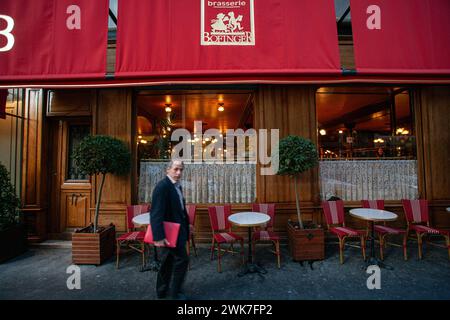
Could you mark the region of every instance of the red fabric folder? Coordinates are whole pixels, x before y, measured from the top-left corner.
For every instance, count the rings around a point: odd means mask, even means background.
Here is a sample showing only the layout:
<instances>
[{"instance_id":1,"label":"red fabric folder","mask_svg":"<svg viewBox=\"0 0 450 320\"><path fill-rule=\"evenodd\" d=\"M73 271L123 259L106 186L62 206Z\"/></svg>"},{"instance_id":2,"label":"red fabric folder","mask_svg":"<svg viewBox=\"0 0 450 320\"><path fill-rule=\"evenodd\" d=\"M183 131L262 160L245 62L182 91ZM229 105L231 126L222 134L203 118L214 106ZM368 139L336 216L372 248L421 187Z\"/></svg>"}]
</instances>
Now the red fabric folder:
<instances>
[{"instance_id":1,"label":"red fabric folder","mask_svg":"<svg viewBox=\"0 0 450 320\"><path fill-rule=\"evenodd\" d=\"M166 246L172 248L176 247L179 231L180 227L180 223L168 222L164 221L163 224L166 237L166 239L169 243L170 244ZM151 225L147 226L147 230L144 238L144 242L152 244L154 243Z\"/></svg>"}]
</instances>

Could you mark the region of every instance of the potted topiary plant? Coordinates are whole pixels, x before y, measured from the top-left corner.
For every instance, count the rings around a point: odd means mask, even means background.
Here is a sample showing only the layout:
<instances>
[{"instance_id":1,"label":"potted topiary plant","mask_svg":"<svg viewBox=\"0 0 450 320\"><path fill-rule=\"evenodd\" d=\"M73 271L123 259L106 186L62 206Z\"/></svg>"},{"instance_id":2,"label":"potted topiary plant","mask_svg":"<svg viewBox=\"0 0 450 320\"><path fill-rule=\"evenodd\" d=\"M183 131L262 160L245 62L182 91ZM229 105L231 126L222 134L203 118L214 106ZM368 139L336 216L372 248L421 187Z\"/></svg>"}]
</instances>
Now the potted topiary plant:
<instances>
[{"instance_id":1,"label":"potted topiary plant","mask_svg":"<svg viewBox=\"0 0 450 320\"><path fill-rule=\"evenodd\" d=\"M279 165L278 175L287 175L294 179L294 185L298 222L288 221L288 237L290 250L294 260L320 260L324 258L324 230L312 224L305 225L302 220L300 209L299 188L299 179L300 174L318 165L318 156L316 147L312 141L299 136L294 136L290 135L280 140L278 149Z\"/></svg>"},{"instance_id":2,"label":"potted topiary plant","mask_svg":"<svg viewBox=\"0 0 450 320\"><path fill-rule=\"evenodd\" d=\"M25 226L20 220L19 210L20 202L16 195L14 186L11 183L9 174L6 168L0 162L0 262L2 262L17 256L26 251L27 245L27 234Z\"/></svg>"},{"instance_id":3,"label":"potted topiary plant","mask_svg":"<svg viewBox=\"0 0 450 320\"><path fill-rule=\"evenodd\" d=\"M98 192L94 219L94 223L87 227L76 231L72 235L72 258L74 263L83 264L94 264L98 265L113 255L115 243L115 227L112 223L108 226L99 228L98 223L102 192L107 174L122 175L129 174L131 163L131 155L126 145L121 141L115 138L107 136L97 135L95 136L88 136L81 141L79 145L75 148L73 157L76 165L84 174L99 176L101 180Z\"/></svg>"}]
</instances>

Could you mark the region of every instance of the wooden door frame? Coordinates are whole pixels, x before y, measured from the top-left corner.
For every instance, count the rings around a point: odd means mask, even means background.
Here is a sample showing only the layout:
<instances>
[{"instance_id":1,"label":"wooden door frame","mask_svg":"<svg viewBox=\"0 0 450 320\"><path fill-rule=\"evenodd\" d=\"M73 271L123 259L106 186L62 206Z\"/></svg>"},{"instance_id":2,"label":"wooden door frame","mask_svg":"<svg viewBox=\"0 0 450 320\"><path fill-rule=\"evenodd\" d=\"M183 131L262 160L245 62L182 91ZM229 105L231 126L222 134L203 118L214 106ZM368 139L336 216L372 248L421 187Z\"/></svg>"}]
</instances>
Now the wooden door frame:
<instances>
[{"instance_id":1,"label":"wooden door frame","mask_svg":"<svg viewBox=\"0 0 450 320\"><path fill-rule=\"evenodd\" d=\"M91 118L85 117L64 117L60 118L48 119L49 127L49 140L50 145L48 157L51 162L51 166L48 173L49 188L48 197L49 208L48 223L48 238L60 238L66 230L67 218L61 211L61 197L63 192L67 190L91 191L91 183L90 179L77 182L66 179L66 172L68 164L68 156L67 152L69 140L68 131L70 125L82 124L89 125L92 133L92 122Z\"/></svg>"}]
</instances>

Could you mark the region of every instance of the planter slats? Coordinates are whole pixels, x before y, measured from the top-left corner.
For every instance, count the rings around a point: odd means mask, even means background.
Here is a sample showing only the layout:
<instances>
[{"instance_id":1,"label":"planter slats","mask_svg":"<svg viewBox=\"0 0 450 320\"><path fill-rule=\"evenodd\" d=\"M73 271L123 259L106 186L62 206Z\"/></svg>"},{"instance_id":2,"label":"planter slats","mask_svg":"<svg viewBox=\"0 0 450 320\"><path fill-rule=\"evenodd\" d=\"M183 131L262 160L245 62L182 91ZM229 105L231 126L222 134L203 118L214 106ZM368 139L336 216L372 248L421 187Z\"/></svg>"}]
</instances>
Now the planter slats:
<instances>
[{"instance_id":1,"label":"planter slats","mask_svg":"<svg viewBox=\"0 0 450 320\"><path fill-rule=\"evenodd\" d=\"M72 234L72 260L74 264L92 264L99 265L112 256L115 248L115 226L112 224L99 233L82 233L88 231L89 227L80 230Z\"/></svg>"},{"instance_id":2,"label":"planter slats","mask_svg":"<svg viewBox=\"0 0 450 320\"><path fill-rule=\"evenodd\" d=\"M288 222L288 229L289 247L291 255L295 261L312 260L324 260L325 255L324 229L296 229Z\"/></svg>"}]
</instances>

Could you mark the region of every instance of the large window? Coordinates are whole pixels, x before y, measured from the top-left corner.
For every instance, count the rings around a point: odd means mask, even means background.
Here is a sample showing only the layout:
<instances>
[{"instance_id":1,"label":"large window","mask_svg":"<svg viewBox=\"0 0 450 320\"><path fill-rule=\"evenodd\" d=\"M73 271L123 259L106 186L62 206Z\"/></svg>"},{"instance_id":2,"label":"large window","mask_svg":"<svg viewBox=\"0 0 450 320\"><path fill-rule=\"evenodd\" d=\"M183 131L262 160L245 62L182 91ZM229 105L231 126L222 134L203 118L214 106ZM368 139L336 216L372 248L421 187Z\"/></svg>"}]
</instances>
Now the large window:
<instances>
[{"instance_id":1,"label":"large window","mask_svg":"<svg viewBox=\"0 0 450 320\"><path fill-rule=\"evenodd\" d=\"M404 198L418 198L417 177L416 144L413 111L409 90L404 88L384 87L325 87L319 89L316 94L320 161L321 197L326 199L333 195L349 201L355 201L363 199L374 199L397 200Z\"/></svg>"},{"instance_id":2,"label":"large window","mask_svg":"<svg viewBox=\"0 0 450 320\"><path fill-rule=\"evenodd\" d=\"M256 196L256 164L250 140L246 139L244 151L230 145L236 146L240 135L253 127L253 92L241 90L187 90L166 92L142 91L136 95L137 116L136 129L138 161L139 202L151 202L151 194L156 183L165 176L165 168L179 141L171 141L171 136L178 129L185 129L189 134L188 142L191 154L195 161L186 161L182 183L184 195L188 203L252 203ZM210 154L214 156L213 160L201 155L207 155L214 144L215 150ZM208 131L218 129L218 136L209 136ZM229 130L233 130L235 134L229 134Z\"/></svg>"}]
</instances>

